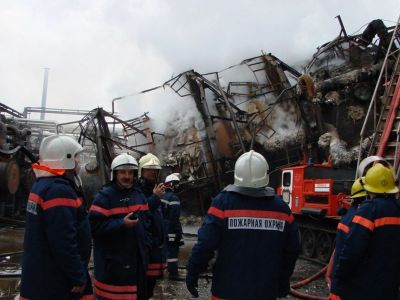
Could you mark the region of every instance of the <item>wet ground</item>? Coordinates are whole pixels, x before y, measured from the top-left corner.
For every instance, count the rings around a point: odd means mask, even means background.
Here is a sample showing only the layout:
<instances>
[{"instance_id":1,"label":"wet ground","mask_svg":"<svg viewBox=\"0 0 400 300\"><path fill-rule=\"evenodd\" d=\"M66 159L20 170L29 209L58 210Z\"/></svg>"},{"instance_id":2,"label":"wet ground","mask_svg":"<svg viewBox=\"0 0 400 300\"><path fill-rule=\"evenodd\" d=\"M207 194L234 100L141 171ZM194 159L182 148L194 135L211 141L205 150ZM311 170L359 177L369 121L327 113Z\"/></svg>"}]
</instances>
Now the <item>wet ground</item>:
<instances>
[{"instance_id":1,"label":"wet ground","mask_svg":"<svg viewBox=\"0 0 400 300\"><path fill-rule=\"evenodd\" d=\"M20 277L19 279L20 267L21 255L23 240L23 235L24 231L22 228L8 227L2 227L0 230L0 299L14 299L19 287Z\"/></svg>"},{"instance_id":2,"label":"wet ground","mask_svg":"<svg viewBox=\"0 0 400 300\"><path fill-rule=\"evenodd\" d=\"M22 250L23 232L23 228L7 227L2 227L0 231L0 299L5 299L9 300L18 299L19 276L21 255L17 254ZM184 281L169 281L167 277L159 283L155 291L154 300L168 299L169 300L175 299L179 300L184 299L191 299L189 292L186 289ZM293 282L306 278L320 270L323 266L299 258L295 271L292 277ZM180 266L180 277L185 278L185 271L184 267L191 249L196 240L195 236L189 235L185 235L185 245L181 248L179 264ZM321 279L300 290L313 295L326 296L328 293L325 282ZM205 299L210 299L210 280L206 278L200 278L199 283L200 300ZM187 227L184 231L192 234L197 232L195 227ZM289 295L285 299L298 299Z\"/></svg>"}]
</instances>

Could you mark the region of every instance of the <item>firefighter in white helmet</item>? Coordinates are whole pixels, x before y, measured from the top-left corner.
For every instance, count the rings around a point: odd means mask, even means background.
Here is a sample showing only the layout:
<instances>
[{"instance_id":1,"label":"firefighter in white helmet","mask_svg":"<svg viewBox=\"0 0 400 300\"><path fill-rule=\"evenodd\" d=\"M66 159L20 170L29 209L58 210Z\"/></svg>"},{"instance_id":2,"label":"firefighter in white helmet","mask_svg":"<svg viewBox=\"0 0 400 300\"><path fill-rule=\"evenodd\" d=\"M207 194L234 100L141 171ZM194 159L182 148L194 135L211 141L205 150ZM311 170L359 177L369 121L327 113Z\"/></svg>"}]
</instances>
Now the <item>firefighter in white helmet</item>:
<instances>
[{"instance_id":1,"label":"firefighter in white helmet","mask_svg":"<svg viewBox=\"0 0 400 300\"><path fill-rule=\"evenodd\" d=\"M166 228L168 236L167 249L167 268L169 275L169 279L179 279L178 269L178 265L179 247L183 244L182 239L182 226L180 220L180 202L177 192L179 185L180 181L179 177L177 173L169 174L165 179L164 183L166 190L166 192L162 199L162 210L165 228Z\"/></svg>"},{"instance_id":2,"label":"firefighter in white helmet","mask_svg":"<svg viewBox=\"0 0 400 300\"><path fill-rule=\"evenodd\" d=\"M148 206L144 195L134 186L137 176L138 164L135 158L125 152L114 158L111 165L111 182L103 187L96 195L90 208L89 216L93 238L94 270L94 283L96 299L117 299L123 294L126 299L145 299L145 271L147 267L148 259L147 249L150 245L150 233L147 226L148 222Z\"/></svg>"},{"instance_id":3,"label":"firefighter in white helmet","mask_svg":"<svg viewBox=\"0 0 400 300\"><path fill-rule=\"evenodd\" d=\"M146 274L147 276L146 295L146 299L150 299L153 295L153 291L156 283L156 280L162 278L166 263L166 231L164 227L161 209L161 199L165 193L165 188L163 183L160 183L160 170L162 169L160 161L155 155L149 153L140 158L139 163L139 174L138 187L146 197L150 212L150 228L152 236L152 243L149 258L149 262Z\"/></svg>"},{"instance_id":4,"label":"firefighter in white helmet","mask_svg":"<svg viewBox=\"0 0 400 300\"><path fill-rule=\"evenodd\" d=\"M206 271L209 261L217 251L216 261L213 268L212 296L218 299L274 299L278 297L284 297L289 291L289 279L293 271L300 248L298 230L289 207L280 197L275 195L273 189L267 187L268 181L268 164L262 155L254 151L249 151L239 157L235 165L234 184L228 186L213 200L201 227L198 232L198 241L193 248L188 263L188 270L186 280L186 284L189 291L193 296L198 297L197 284L200 273Z\"/></svg>"},{"instance_id":5,"label":"firefighter in white helmet","mask_svg":"<svg viewBox=\"0 0 400 300\"><path fill-rule=\"evenodd\" d=\"M390 167L390 163L386 161L383 157L374 155L375 156L369 156L363 159L358 166L357 170L356 175L359 178L364 177L367 171L375 164L379 162L380 163L386 166ZM348 208L349 208L351 203L347 203L347 201L346 201L342 204L341 204L337 210L337 214L340 216L344 216L347 212ZM329 282L329 278L326 276L326 278ZM331 257L331 262L333 258L334 257ZM325 275L330 275L328 273Z\"/></svg>"},{"instance_id":6,"label":"firefighter in white helmet","mask_svg":"<svg viewBox=\"0 0 400 300\"><path fill-rule=\"evenodd\" d=\"M66 135L53 135L43 139L39 151L39 162L32 165L36 178L28 198L24 242L24 252L22 262L22 272L20 294L22 299L80 299L86 295L92 294L92 287L87 267L90 256L90 231L85 204L81 190L76 179L79 162L79 156L83 149L75 139Z\"/></svg>"},{"instance_id":7,"label":"firefighter in white helmet","mask_svg":"<svg viewBox=\"0 0 400 300\"><path fill-rule=\"evenodd\" d=\"M377 163L380 163L387 167L391 168L391 164L386 160L383 157L374 155L375 156L369 156L363 159L360 163L357 170L357 174L360 178L361 177L365 176L367 171L374 165Z\"/></svg>"},{"instance_id":8,"label":"firefighter in white helmet","mask_svg":"<svg viewBox=\"0 0 400 300\"><path fill-rule=\"evenodd\" d=\"M348 234L338 259L338 263L333 275L330 299L397 299L400 282L400 258L398 254L400 247L400 205L395 196L399 191L392 168L384 165L379 162L369 168L362 180L363 187L368 197L356 212L349 226Z\"/></svg>"}]
</instances>

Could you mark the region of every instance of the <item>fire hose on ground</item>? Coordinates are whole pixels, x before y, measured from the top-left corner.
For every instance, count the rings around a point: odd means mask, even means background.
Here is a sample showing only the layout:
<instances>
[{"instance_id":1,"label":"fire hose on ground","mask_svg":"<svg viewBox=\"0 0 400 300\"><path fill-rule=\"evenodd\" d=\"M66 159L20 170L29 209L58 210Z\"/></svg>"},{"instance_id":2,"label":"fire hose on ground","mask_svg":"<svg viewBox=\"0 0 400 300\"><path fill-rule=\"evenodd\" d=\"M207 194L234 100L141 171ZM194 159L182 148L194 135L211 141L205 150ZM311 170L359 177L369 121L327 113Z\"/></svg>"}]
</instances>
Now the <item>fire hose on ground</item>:
<instances>
[{"instance_id":1,"label":"fire hose on ground","mask_svg":"<svg viewBox=\"0 0 400 300\"><path fill-rule=\"evenodd\" d=\"M298 291L297 289L307 285L308 284L321 277L325 274L328 268L328 265L324 267L321 270L307 278L299 281L290 286L290 294L301 299L312 300L328 300L328 297L323 297L311 295L301 291Z\"/></svg>"},{"instance_id":2,"label":"fire hose on ground","mask_svg":"<svg viewBox=\"0 0 400 300\"><path fill-rule=\"evenodd\" d=\"M326 273L328 266L324 266L321 270L307 278L299 281L290 286L290 294L296 297L301 299L312 300L328 300L328 297L322 297L308 294L304 292L296 290L307 285L315 280L319 279L321 277ZM13 272L0 272L0 278L14 278L22 276L20 271L15 271ZM7 256L20 255L23 253L20 251L16 252L10 253L5 253L0 256L2 257ZM213 276L207 275L200 276L205 279L209 282L212 277ZM185 269L187 268L182 266L178 269ZM182 278L176 281L184 281Z\"/></svg>"}]
</instances>

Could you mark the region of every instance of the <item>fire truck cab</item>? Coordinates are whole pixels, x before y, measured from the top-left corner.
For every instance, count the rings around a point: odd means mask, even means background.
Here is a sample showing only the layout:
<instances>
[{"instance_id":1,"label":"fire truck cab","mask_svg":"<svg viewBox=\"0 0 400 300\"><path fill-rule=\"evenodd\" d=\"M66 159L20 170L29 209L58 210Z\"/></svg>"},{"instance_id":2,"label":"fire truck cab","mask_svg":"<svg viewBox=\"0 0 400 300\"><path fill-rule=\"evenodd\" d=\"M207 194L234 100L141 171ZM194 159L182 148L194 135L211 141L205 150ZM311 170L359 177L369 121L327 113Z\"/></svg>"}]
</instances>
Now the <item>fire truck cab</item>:
<instances>
[{"instance_id":1,"label":"fire truck cab","mask_svg":"<svg viewBox=\"0 0 400 300\"><path fill-rule=\"evenodd\" d=\"M355 175L355 169L343 168L336 168L329 164L302 164L297 166L282 168L281 186L278 189L278 194L282 195L283 200L288 204L291 209L300 228L302 236L302 248L304 256L322 261L327 261L333 248L335 232L340 216L336 213L342 202L350 193L351 186L354 181Z\"/></svg>"}]
</instances>

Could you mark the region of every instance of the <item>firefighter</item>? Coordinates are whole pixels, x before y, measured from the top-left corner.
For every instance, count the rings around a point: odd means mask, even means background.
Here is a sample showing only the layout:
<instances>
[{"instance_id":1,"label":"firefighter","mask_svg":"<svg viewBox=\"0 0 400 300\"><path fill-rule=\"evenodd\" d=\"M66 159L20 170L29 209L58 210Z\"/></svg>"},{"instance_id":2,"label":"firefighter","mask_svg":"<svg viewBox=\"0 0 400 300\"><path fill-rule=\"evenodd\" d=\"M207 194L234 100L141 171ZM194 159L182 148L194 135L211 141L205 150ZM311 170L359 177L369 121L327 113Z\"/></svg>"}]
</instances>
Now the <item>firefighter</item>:
<instances>
[{"instance_id":1,"label":"firefighter","mask_svg":"<svg viewBox=\"0 0 400 300\"><path fill-rule=\"evenodd\" d=\"M363 178L357 178L354 182L351 188L351 195L350 206L345 215L341 219L337 227L336 239L336 243L335 248L328 265L328 269L326 275L326 280L329 288L331 284L331 277L337 267L338 257L342 250L344 243L344 241L349 231L349 226L357 210L366 198L367 194L362 185L361 182Z\"/></svg>"},{"instance_id":2,"label":"firefighter","mask_svg":"<svg viewBox=\"0 0 400 300\"><path fill-rule=\"evenodd\" d=\"M164 225L167 231L168 236L167 251L167 268L169 275L169 279L179 279L178 270L178 262L179 248L182 244L182 226L180 222L180 201L176 193L175 193L179 186L180 178L175 174L171 174L166 177L164 183L166 192L162 200L162 210L164 221Z\"/></svg>"},{"instance_id":3,"label":"firefighter","mask_svg":"<svg viewBox=\"0 0 400 300\"><path fill-rule=\"evenodd\" d=\"M111 166L111 182L103 187L96 195L90 208L89 216L94 246L94 286L96 299L144 299L145 289L145 270L147 266L147 249L150 243L150 239L147 224L148 205L144 196L134 185L138 165L136 159L124 152L113 159Z\"/></svg>"},{"instance_id":4,"label":"firefighter","mask_svg":"<svg viewBox=\"0 0 400 300\"><path fill-rule=\"evenodd\" d=\"M400 257L397 252L400 247L400 205L394 196L399 190L395 183L395 177L392 169L378 162L367 171L363 182L368 198L357 211L351 222L349 231L342 250L338 258L338 262L333 276L330 299L397 299L398 290L400 282Z\"/></svg>"},{"instance_id":5,"label":"firefighter","mask_svg":"<svg viewBox=\"0 0 400 300\"><path fill-rule=\"evenodd\" d=\"M194 297L199 297L197 288L199 275L207 269L208 262L214 255L214 251L218 252L213 269L213 277L211 290L213 299L274 299L287 295L289 291L289 279L293 271L300 248L299 241L299 233L290 209L281 198L275 195L273 189L267 186L269 179L268 172L268 164L262 155L252 150L241 155L236 162L234 174L234 185L229 185L213 200L202 225L198 232L198 241L193 248L189 259L187 269L186 284L189 291Z\"/></svg>"},{"instance_id":6,"label":"firefighter","mask_svg":"<svg viewBox=\"0 0 400 300\"><path fill-rule=\"evenodd\" d=\"M379 162L386 166L390 166L390 165L385 159L380 156L368 156L361 161L357 169L357 174L356 174L358 178L365 176L366 173L368 169L372 167L375 163ZM337 210L337 214L340 216L344 216L347 212L348 209L351 204L346 202L341 205L340 206ZM331 259L330 263L334 261L332 256ZM327 276L326 278L329 283L329 280Z\"/></svg>"},{"instance_id":7,"label":"firefighter","mask_svg":"<svg viewBox=\"0 0 400 300\"><path fill-rule=\"evenodd\" d=\"M165 188L163 183L159 183L159 173L161 169L161 165L159 160L155 155L148 153L139 159L139 174L138 187L146 197L150 212L150 229L152 237L148 268L146 274L146 299L150 299L153 295L154 288L157 280L163 277L163 273L166 263L166 231L164 227L161 209L161 199L165 193Z\"/></svg>"},{"instance_id":8,"label":"firefighter","mask_svg":"<svg viewBox=\"0 0 400 300\"><path fill-rule=\"evenodd\" d=\"M72 137L65 135L52 135L43 139L39 151L39 162L32 165L36 178L28 198L24 243L24 252L22 262L22 273L20 293L20 299L40 300L65 299L93 299L91 282L87 268L90 257L91 248L89 223L83 198L78 197L77 172L79 161L79 156L83 149Z\"/></svg>"},{"instance_id":9,"label":"firefighter","mask_svg":"<svg viewBox=\"0 0 400 300\"><path fill-rule=\"evenodd\" d=\"M375 156L369 156L363 159L360 163L358 167L357 172L358 177L362 177L365 176L366 173L374 164L379 162L380 163L386 166L391 167L389 162L386 161L383 157L373 155Z\"/></svg>"}]
</instances>

